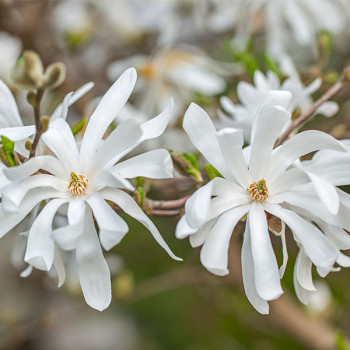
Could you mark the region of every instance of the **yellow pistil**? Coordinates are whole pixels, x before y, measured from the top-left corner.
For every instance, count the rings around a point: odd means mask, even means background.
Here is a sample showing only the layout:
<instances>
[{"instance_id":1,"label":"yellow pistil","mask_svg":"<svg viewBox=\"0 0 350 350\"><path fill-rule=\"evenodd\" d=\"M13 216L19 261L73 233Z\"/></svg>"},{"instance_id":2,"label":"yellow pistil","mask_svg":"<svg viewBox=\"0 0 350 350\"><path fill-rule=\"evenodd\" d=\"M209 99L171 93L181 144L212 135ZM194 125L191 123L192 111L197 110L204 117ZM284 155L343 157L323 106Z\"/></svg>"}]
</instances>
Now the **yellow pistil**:
<instances>
[{"instance_id":1,"label":"yellow pistil","mask_svg":"<svg viewBox=\"0 0 350 350\"><path fill-rule=\"evenodd\" d=\"M76 194L75 195L84 193L87 187L88 183L88 179L83 175L74 173L75 172L71 172L70 175L71 175L71 179L69 183L68 188L72 194Z\"/></svg>"},{"instance_id":2,"label":"yellow pistil","mask_svg":"<svg viewBox=\"0 0 350 350\"><path fill-rule=\"evenodd\" d=\"M249 186L247 189L247 190L252 198L254 200L259 201L263 201L268 197L269 193L266 185L266 181L263 179L261 179L249 185Z\"/></svg>"}]
</instances>

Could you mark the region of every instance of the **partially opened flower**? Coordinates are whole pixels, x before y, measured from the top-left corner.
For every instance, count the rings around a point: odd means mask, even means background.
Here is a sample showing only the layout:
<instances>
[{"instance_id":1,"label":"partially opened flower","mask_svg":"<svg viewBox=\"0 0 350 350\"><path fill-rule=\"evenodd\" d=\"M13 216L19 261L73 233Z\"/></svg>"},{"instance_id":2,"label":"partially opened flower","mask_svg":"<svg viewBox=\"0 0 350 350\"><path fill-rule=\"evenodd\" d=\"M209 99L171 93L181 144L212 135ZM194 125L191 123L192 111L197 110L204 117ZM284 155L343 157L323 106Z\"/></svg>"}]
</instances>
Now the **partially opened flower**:
<instances>
[{"instance_id":1,"label":"partially opened flower","mask_svg":"<svg viewBox=\"0 0 350 350\"><path fill-rule=\"evenodd\" d=\"M273 149L276 140L291 117L287 109L292 96L289 92L272 91L266 97L259 109L258 114L253 126L251 146L242 150L243 141L242 132L226 128L217 133L207 113L193 103L186 112L183 125L195 146L214 167L222 174L223 178L217 177L195 192L187 202L185 214L178 223L175 235L179 238L190 237L190 242L193 247L203 245L201 252L201 262L211 272L218 275L228 275L228 250L232 231L240 220L247 215L242 251L242 268L244 285L247 297L254 307L261 313L268 313L268 301L278 298L283 293L280 282L287 262L286 243L283 225L288 226L305 254L324 274L330 271L340 254L338 248L307 216L309 210L326 223L346 229L350 229L350 218L348 212L333 191L328 194L312 182L306 172L293 164L302 156L319 149L330 149L338 151L345 151L341 143L329 135L319 131L306 131L298 134L277 148ZM269 220L281 220L279 233L283 243L284 261L279 271L269 235ZM308 185L308 191L304 192L299 188L303 185ZM271 228L272 233L277 230Z\"/></svg>"},{"instance_id":2,"label":"partially opened flower","mask_svg":"<svg viewBox=\"0 0 350 350\"><path fill-rule=\"evenodd\" d=\"M221 103L224 110L232 117L228 119L225 115L221 115L220 125L237 128L243 130L245 140L249 142L251 129L257 114L259 107L270 90L288 91L293 95L287 110L292 112L299 108L301 113L307 112L311 107L313 103L312 94L320 88L322 81L320 78L315 79L310 85L304 86L299 76L295 74L287 79L282 83L276 74L270 71L265 75L260 71L255 71L254 76L254 85L246 82L240 82L237 86L237 94L240 104L235 104L226 96L221 97ZM316 110L314 114L320 114L329 117L333 116L338 111L338 107L337 103L330 101L326 101Z\"/></svg>"},{"instance_id":3,"label":"partially opened flower","mask_svg":"<svg viewBox=\"0 0 350 350\"><path fill-rule=\"evenodd\" d=\"M101 311L109 305L111 298L110 272L102 252L100 243L107 251L120 242L128 231L128 225L112 208L107 201L112 202L147 227L155 239L174 259L179 260L171 251L152 222L144 213L135 201L124 190L134 190L128 179L139 176L155 178L172 178L172 163L168 152L163 149L154 150L134 157L116 164L125 155L145 140L159 136L164 130L171 116L172 101L169 103L165 111L153 119L141 125L133 121L122 122L104 141L102 138L107 129L129 97L136 82L136 71L128 68L106 93L92 115L85 132L80 149L78 149L69 125L61 118L57 118L46 133L42 136L44 141L56 156L37 156L19 166L5 169L5 173L12 182L2 189L2 206L0 210L1 226L0 233L1 237L25 217L36 204L44 200L48 201L30 227L25 258L26 262L41 270L50 270L54 260L57 246L65 250L75 250L80 282L87 304ZM52 221L59 208L68 203L67 216L69 225L52 230ZM93 216L99 228L99 237L96 232Z\"/></svg>"}]
</instances>

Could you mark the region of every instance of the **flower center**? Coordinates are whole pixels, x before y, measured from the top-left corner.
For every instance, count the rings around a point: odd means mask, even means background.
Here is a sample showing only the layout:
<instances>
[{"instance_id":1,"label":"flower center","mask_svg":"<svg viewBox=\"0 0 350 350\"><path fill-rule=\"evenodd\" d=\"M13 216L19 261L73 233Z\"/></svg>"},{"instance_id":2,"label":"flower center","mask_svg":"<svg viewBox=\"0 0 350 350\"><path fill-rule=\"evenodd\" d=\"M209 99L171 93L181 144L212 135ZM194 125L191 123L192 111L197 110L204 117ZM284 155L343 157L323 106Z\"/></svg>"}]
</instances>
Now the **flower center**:
<instances>
[{"instance_id":1,"label":"flower center","mask_svg":"<svg viewBox=\"0 0 350 350\"><path fill-rule=\"evenodd\" d=\"M72 194L76 194L75 195L84 193L87 187L88 183L88 179L83 175L74 173L75 172L71 172L70 175L71 175L71 179L68 185L68 188Z\"/></svg>"},{"instance_id":2,"label":"flower center","mask_svg":"<svg viewBox=\"0 0 350 350\"><path fill-rule=\"evenodd\" d=\"M263 201L268 197L269 193L266 185L266 181L263 179L261 179L249 185L249 186L247 189L247 190L252 198L254 200L259 201Z\"/></svg>"}]
</instances>

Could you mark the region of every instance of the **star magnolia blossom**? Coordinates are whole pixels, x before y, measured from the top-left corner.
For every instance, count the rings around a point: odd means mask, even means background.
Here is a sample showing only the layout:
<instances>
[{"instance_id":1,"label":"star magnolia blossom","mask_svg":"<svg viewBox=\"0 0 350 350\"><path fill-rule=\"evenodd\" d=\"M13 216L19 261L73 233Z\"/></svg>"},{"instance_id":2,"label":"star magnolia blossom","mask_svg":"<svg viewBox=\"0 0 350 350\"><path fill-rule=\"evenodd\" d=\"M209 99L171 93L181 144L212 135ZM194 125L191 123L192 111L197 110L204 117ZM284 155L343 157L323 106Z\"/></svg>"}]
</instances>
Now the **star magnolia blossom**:
<instances>
[{"instance_id":1,"label":"star magnolia blossom","mask_svg":"<svg viewBox=\"0 0 350 350\"><path fill-rule=\"evenodd\" d=\"M223 108L233 119L229 118L224 115L220 115L221 119L220 125L242 129L247 142L250 138L250 132L256 116L259 107L266 96L271 90L289 91L292 95L292 99L288 109L291 112L298 108L304 113L311 107L313 102L311 95L320 88L322 81L320 78L315 79L311 84L305 87L298 76L294 75L281 83L277 75L270 71L265 75L259 71L254 72L254 85L244 82L240 82L237 86L237 96L242 104L235 104L226 96L221 97L221 103ZM338 107L337 103L330 101L326 101L316 110L314 114L321 114L327 117L331 117L338 111Z\"/></svg>"},{"instance_id":2,"label":"star magnolia blossom","mask_svg":"<svg viewBox=\"0 0 350 350\"><path fill-rule=\"evenodd\" d=\"M141 125L132 120L123 122L102 142L102 138L110 124L129 97L136 82L136 71L128 68L104 96L92 115L85 132L80 149L78 149L69 125L61 118L57 118L43 136L43 140L56 156L38 156L19 166L5 169L5 174L12 182L2 189L2 206L0 210L1 225L0 234L2 236L23 219L36 204L44 200L48 201L33 223L29 230L25 261L36 268L43 270L50 270L55 259L58 247L64 250L75 250L80 283L86 302L95 309L104 310L111 302L111 285L109 268L104 258L100 243L107 251L119 243L128 231L128 226L106 201L114 202L125 212L146 226L156 240L173 259L180 260L171 251L152 222L144 213L134 200L122 189L133 190L133 186L127 179L139 176L155 178L171 178L173 167L169 153L163 149L154 150L134 157L116 164L119 160L143 141L159 136L164 130L171 116L172 100L165 111L153 119ZM62 206L67 205L68 226L52 229L52 222L57 212ZM57 271L61 279L59 283L63 283L64 273L62 263ZM93 215L99 228L99 236L96 232Z\"/></svg>"},{"instance_id":3,"label":"star magnolia blossom","mask_svg":"<svg viewBox=\"0 0 350 350\"><path fill-rule=\"evenodd\" d=\"M325 273L330 271L340 254L338 247L318 228L308 220L307 214L315 208L315 215L330 224L350 229L350 218L348 212L336 197L332 214L319 198L314 183L310 184L309 176L300 168L293 165L301 156L322 148L344 152L344 147L339 142L329 135L319 131L305 131L293 137L277 149L273 149L276 140L290 118L287 108L291 99L291 93L272 91L266 97L259 111L253 127L251 147L242 150L243 138L240 131L226 128L217 133L207 113L193 103L185 114L183 125L191 140L208 161L217 168L224 178L217 177L195 192L187 202L185 208L185 214L178 223L175 235L179 238L190 237L190 242L193 247L203 245L201 252L201 263L211 272L218 275L228 275L228 248L232 231L243 216L247 215L242 251L242 268L244 285L247 297L254 307L261 313L269 313L268 301L278 298L283 293L280 282L287 260L285 237L283 228L285 224L290 228L295 238L310 261ZM279 271L269 235L267 217L279 217L282 222L281 238L283 243L284 261ZM303 184L310 185L307 194L294 189ZM333 201L333 192L327 200L327 191L323 195L324 201Z\"/></svg>"}]
</instances>

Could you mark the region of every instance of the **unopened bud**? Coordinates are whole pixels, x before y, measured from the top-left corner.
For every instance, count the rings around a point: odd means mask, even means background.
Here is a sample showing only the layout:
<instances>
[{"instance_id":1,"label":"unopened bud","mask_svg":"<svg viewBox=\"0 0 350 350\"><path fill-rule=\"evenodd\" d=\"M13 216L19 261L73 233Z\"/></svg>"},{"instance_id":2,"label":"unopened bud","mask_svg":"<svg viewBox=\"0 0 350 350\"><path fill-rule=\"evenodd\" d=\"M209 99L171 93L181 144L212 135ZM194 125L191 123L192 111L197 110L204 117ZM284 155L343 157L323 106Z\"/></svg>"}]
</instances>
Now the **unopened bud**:
<instances>
[{"instance_id":1,"label":"unopened bud","mask_svg":"<svg viewBox=\"0 0 350 350\"><path fill-rule=\"evenodd\" d=\"M42 117L41 118L41 123L42 131L41 129L42 133L43 133L47 131L49 127L50 118L48 116L44 116Z\"/></svg>"},{"instance_id":2,"label":"unopened bud","mask_svg":"<svg viewBox=\"0 0 350 350\"><path fill-rule=\"evenodd\" d=\"M65 63L57 62L56 63L50 64L47 68L45 72L45 77L44 75L45 80L44 87L47 89L53 89L57 87L62 84L65 79L66 75L66 68L64 64Z\"/></svg>"},{"instance_id":3,"label":"unopened bud","mask_svg":"<svg viewBox=\"0 0 350 350\"><path fill-rule=\"evenodd\" d=\"M25 149L29 151L29 153L32 149L32 142L29 140L28 139L25 143Z\"/></svg>"},{"instance_id":4,"label":"unopened bud","mask_svg":"<svg viewBox=\"0 0 350 350\"><path fill-rule=\"evenodd\" d=\"M30 105L35 108L37 103L36 102L36 95L33 91L29 91L27 94L27 100Z\"/></svg>"},{"instance_id":5,"label":"unopened bud","mask_svg":"<svg viewBox=\"0 0 350 350\"><path fill-rule=\"evenodd\" d=\"M350 66L346 67L343 71L343 72L345 83L349 84L350 82Z\"/></svg>"},{"instance_id":6,"label":"unopened bud","mask_svg":"<svg viewBox=\"0 0 350 350\"><path fill-rule=\"evenodd\" d=\"M19 58L14 66L11 71L11 77L14 84L23 89L28 90L34 90L39 88L43 85L44 81L43 72L43 67L42 62L38 54L32 51L24 51L23 55Z\"/></svg>"}]
</instances>

